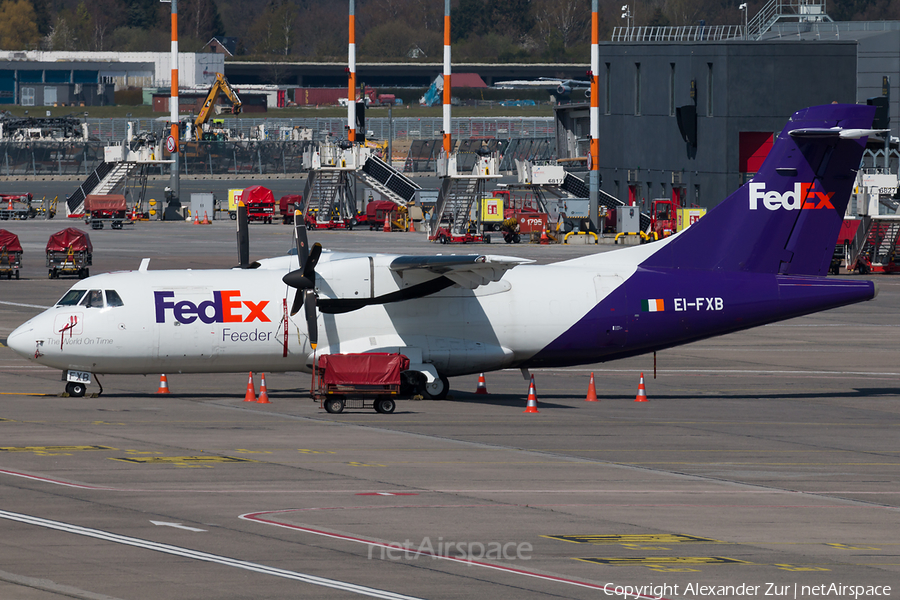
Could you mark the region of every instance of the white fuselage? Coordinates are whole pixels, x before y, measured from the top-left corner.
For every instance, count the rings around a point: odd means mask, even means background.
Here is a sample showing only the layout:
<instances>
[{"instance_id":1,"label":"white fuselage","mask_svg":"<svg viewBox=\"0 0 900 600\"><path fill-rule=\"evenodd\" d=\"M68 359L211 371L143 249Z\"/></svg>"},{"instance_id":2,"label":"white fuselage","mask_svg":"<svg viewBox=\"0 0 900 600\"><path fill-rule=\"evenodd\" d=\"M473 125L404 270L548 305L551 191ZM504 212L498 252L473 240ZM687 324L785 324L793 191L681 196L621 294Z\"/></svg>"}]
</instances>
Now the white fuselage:
<instances>
[{"instance_id":1,"label":"white fuselage","mask_svg":"<svg viewBox=\"0 0 900 600\"><path fill-rule=\"evenodd\" d=\"M303 310L291 317L287 313L295 291L281 281L285 273L298 267L296 256L263 260L259 269L157 271L143 270L103 274L80 281L71 290L114 290L121 299L121 306L57 305L25 323L9 336L10 348L54 368L100 373L225 372L256 371L310 371L313 361ZM502 278L470 290L456 285L425 297L384 304L377 304L338 314L318 313L318 354L399 351L410 356L413 363L430 364L442 375L451 376L516 366L531 357L576 322L632 274L644 251L622 262L608 259L635 253L616 252L545 266L522 265L503 273ZM319 298L373 298L434 278L434 273L390 271L391 255L351 255L325 252L316 268Z\"/></svg>"}]
</instances>

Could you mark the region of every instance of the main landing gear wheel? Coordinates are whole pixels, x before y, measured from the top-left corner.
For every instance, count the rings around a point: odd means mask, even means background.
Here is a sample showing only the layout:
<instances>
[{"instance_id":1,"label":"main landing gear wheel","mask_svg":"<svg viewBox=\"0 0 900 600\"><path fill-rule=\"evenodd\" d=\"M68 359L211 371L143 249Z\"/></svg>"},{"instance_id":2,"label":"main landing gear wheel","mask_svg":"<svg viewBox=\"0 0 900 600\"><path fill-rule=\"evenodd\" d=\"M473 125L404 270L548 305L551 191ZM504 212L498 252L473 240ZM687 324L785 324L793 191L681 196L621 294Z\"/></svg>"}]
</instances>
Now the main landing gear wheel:
<instances>
[{"instance_id":1,"label":"main landing gear wheel","mask_svg":"<svg viewBox=\"0 0 900 600\"><path fill-rule=\"evenodd\" d=\"M430 383L426 383L424 389L425 394L428 398L436 400L445 400L449 392L449 380L445 377L441 376Z\"/></svg>"},{"instance_id":2,"label":"main landing gear wheel","mask_svg":"<svg viewBox=\"0 0 900 600\"><path fill-rule=\"evenodd\" d=\"M344 403L342 399L327 399L324 403L325 411L332 414L337 414L342 412L344 408Z\"/></svg>"},{"instance_id":3,"label":"main landing gear wheel","mask_svg":"<svg viewBox=\"0 0 900 600\"><path fill-rule=\"evenodd\" d=\"M376 412L384 414L388 414L393 413L396 407L396 402L391 398L383 398L375 400L374 407Z\"/></svg>"},{"instance_id":4,"label":"main landing gear wheel","mask_svg":"<svg viewBox=\"0 0 900 600\"><path fill-rule=\"evenodd\" d=\"M77 382L68 382L66 386L66 393L71 397L83 397L86 391L86 387L83 383Z\"/></svg>"}]
</instances>

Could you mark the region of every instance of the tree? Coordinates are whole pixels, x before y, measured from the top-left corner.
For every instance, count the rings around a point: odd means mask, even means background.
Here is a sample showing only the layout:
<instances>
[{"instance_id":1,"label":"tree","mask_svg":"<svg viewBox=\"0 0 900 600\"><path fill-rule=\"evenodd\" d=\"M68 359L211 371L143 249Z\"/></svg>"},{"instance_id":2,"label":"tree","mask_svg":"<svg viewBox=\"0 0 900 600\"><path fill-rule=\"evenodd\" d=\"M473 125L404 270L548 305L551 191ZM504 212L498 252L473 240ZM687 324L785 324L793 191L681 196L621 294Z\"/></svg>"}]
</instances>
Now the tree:
<instances>
[{"instance_id":1,"label":"tree","mask_svg":"<svg viewBox=\"0 0 900 600\"><path fill-rule=\"evenodd\" d=\"M179 24L179 38L183 36L192 38L201 45L206 43L214 36L224 34L225 30L216 4L214 0L182 0L178 2Z\"/></svg>"},{"instance_id":2,"label":"tree","mask_svg":"<svg viewBox=\"0 0 900 600\"><path fill-rule=\"evenodd\" d=\"M56 19L47 38L47 49L51 51L75 51L75 38L73 29L69 24L64 15L59 14Z\"/></svg>"},{"instance_id":3,"label":"tree","mask_svg":"<svg viewBox=\"0 0 900 600\"><path fill-rule=\"evenodd\" d=\"M591 19L591 12L586 0L535 0L532 4L532 15L535 25L534 31L545 47L549 48L556 44L560 45L563 51L567 50L574 44L585 39L590 40L589 32Z\"/></svg>"},{"instance_id":4,"label":"tree","mask_svg":"<svg viewBox=\"0 0 900 600\"><path fill-rule=\"evenodd\" d=\"M0 48L11 50L21 50L32 49L36 47L40 39L36 15L33 6L29 0L6 0L0 6Z\"/></svg>"}]
</instances>

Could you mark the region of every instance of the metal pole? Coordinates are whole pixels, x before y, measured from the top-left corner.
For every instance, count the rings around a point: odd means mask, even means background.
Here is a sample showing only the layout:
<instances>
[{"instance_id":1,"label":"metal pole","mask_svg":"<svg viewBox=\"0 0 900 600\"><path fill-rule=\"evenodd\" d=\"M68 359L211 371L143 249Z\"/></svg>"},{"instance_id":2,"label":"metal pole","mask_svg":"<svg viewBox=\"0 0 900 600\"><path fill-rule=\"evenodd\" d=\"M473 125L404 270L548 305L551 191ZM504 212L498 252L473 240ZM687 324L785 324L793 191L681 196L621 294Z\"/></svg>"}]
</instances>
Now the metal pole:
<instances>
[{"instance_id":1,"label":"metal pole","mask_svg":"<svg viewBox=\"0 0 900 600\"><path fill-rule=\"evenodd\" d=\"M451 130L451 42L450 15L450 0L445 0L444 25L444 50L443 73L443 148L446 156L448 159L452 149Z\"/></svg>"},{"instance_id":2,"label":"metal pole","mask_svg":"<svg viewBox=\"0 0 900 600\"><path fill-rule=\"evenodd\" d=\"M174 140L174 151L170 153L174 161L171 172L171 179L170 186L172 190L173 198L177 200L180 196L179 161L179 107L178 84L178 55L177 0L171 0L171 87L170 110L171 135Z\"/></svg>"},{"instance_id":3,"label":"metal pole","mask_svg":"<svg viewBox=\"0 0 900 600\"><path fill-rule=\"evenodd\" d=\"M591 86L590 121L589 194L589 207L590 225L595 232L598 228L599 216L599 23L598 0L592 0Z\"/></svg>"},{"instance_id":4,"label":"metal pole","mask_svg":"<svg viewBox=\"0 0 900 600\"><path fill-rule=\"evenodd\" d=\"M348 139L351 143L356 141L356 133L355 129L356 119L356 108L355 104L356 88L356 59L355 36L355 0L349 0L349 33L348 56L348 71L349 75L348 84Z\"/></svg>"}]
</instances>

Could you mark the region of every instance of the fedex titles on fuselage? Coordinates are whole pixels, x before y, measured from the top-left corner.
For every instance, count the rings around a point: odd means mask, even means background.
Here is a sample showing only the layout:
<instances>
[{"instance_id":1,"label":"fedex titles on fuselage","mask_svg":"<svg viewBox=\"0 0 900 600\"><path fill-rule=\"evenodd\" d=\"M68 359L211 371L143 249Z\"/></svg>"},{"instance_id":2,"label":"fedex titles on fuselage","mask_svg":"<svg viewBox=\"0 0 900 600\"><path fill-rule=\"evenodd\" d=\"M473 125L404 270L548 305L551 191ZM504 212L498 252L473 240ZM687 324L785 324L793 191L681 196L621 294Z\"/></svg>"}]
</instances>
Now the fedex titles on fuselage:
<instances>
[{"instance_id":1,"label":"fedex titles on fuselage","mask_svg":"<svg viewBox=\"0 0 900 600\"><path fill-rule=\"evenodd\" d=\"M782 193L774 191L766 191L766 184L762 182L750 182L749 187L749 210L758 210L760 203L766 210L774 210L783 209L787 210L816 209L835 209L831 202L834 192L822 192L813 190L815 183L795 183L793 190Z\"/></svg>"},{"instance_id":2,"label":"fedex titles on fuselage","mask_svg":"<svg viewBox=\"0 0 900 600\"><path fill-rule=\"evenodd\" d=\"M245 323L254 321L271 322L270 318L263 312L269 301L265 300L257 302L241 299L239 290L227 290L223 291L212 291L213 299L201 302L197 304L188 300L175 301L175 292L169 291L154 291L156 323L165 323L170 314L177 321L182 324L190 324L199 319L202 323L208 324L215 323Z\"/></svg>"}]
</instances>

